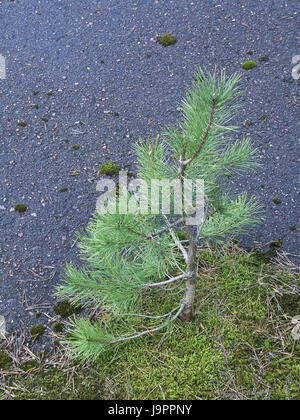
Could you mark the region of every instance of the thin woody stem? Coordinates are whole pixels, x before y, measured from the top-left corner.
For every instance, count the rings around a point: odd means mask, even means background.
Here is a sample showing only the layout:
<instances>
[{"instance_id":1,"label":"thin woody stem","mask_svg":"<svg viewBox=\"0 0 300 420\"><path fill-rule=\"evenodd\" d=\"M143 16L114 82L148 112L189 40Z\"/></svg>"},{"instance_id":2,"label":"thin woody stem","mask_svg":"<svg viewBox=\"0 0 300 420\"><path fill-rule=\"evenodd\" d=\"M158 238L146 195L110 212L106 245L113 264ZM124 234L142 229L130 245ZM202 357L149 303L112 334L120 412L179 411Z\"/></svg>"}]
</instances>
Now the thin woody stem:
<instances>
[{"instance_id":1,"label":"thin woody stem","mask_svg":"<svg viewBox=\"0 0 300 420\"><path fill-rule=\"evenodd\" d=\"M163 215L165 219L168 226L168 228L173 240L177 246L180 250L184 257L186 264L187 262L187 258L188 256L186 250L183 246L179 240L176 236L168 220L167 216ZM184 222L184 218L183 218L179 220L181 220L181 222Z\"/></svg>"},{"instance_id":2,"label":"thin woody stem","mask_svg":"<svg viewBox=\"0 0 300 420\"><path fill-rule=\"evenodd\" d=\"M169 227L174 227L183 222L183 221L185 219L181 218L179 219L175 222L173 224L167 225L169 226L156 231L152 234L148 234L147 237L151 238L152 237L159 235L162 233L163 233L169 230Z\"/></svg>"},{"instance_id":3,"label":"thin woody stem","mask_svg":"<svg viewBox=\"0 0 300 420\"><path fill-rule=\"evenodd\" d=\"M165 281L160 282L156 283L148 283L141 285L144 287L152 287L163 286L174 282L188 277L189 273L186 273L173 277Z\"/></svg>"},{"instance_id":4,"label":"thin woody stem","mask_svg":"<svg viewBox=\"0 0 300 420\"><path fill-rule=\"evenodd\" d=\"M187 263L186 276L186 286L185 295L182 301L183 305L183 309L179 316L182 321L186 322L190 321L192 314L193 304L195 297L196 289L197 267L196 255L197 253L197 243L192 230L186 221L186 217L185 215L183 223L185 232L189 243L186 262ZM208 124L205 131L198 148L189 159L185 160L186 146L184 145L179 161L178 174L182 189L183 191L183 185L186 166L192 162L199 154L208 136L212 126L215 110L216 100L213 98Z\"/></svg>"},{"instance_id":5,"label":"thin woody stem","mask_svg":"<svg viewBox=\"0 0 300 420\"><path fill-rule=\"evenodd\" d=\"M117 315L119 316L130 316L142 318L153 319L158 319L165 318L169 316L180 308L180 306L178 306L172 310L168 313L163 315L154 316L138 314L126 314L128 313L122 314Z\"/></svg>"}]
</instances>

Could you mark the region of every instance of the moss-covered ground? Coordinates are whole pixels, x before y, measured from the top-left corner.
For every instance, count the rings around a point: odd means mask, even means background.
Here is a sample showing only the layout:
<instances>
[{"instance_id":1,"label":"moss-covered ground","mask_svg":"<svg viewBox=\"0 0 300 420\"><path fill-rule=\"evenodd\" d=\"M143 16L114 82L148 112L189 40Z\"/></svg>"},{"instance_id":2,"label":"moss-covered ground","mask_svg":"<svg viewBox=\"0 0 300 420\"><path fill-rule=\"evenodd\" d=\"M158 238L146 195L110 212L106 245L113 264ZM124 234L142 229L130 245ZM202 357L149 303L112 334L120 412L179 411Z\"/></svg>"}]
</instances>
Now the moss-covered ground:
<instances>
[{"instance_id":1,"label":"moss-covered ground","mask_svg":"<svg viewBox=\"0 0 300 420\"><path fill-rule=\"evenodd\" d=\"M300 314L299 289L296 271L283 269L276 265L264 262L257 253L251 254L236 250L203 250L199 257L198 292L193 323L185 324L178 321L171 332L163 331L150 336L115 347L105 353L92 365L81 366L75 362L68 362L62 349L58 348L57 355L40 361L40 365L26 373L15 364L11 371L2 371L2 380L0 375L0 399L50 400L54 399L241 399L294 400L299 399L300 356L299 343L292 338L292 318ZM164 303L164 296L159 296L151 305L151 310L160 313L170 305L170 301Z\"/></svg>"}]
</instances>

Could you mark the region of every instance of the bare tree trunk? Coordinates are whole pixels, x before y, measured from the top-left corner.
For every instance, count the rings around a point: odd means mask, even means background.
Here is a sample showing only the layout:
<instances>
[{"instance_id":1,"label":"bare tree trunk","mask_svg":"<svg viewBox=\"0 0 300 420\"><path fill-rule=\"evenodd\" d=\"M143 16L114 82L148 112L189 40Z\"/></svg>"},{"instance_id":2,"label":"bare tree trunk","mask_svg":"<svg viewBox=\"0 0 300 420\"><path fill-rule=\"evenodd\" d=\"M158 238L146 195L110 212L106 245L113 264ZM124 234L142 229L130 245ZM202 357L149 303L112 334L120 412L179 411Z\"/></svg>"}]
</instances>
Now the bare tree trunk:
<instances>
[{"instance_id":1,"label":"bare tree trunk","mask_svg":"<svg viewBox=\"0 0 300 420\"><path fill-rule=\"evenodd\" d=\"M195 297L196 289L197 267L197 263L196 259L197 253L197 245L192 231L189 226L185 225L185 230L187 237L189 241L188 253L187 268L188 277L186 281L186 288L185 295L182 302L184 306L183 310L180 315L180 319L184 322L188 322L191 320L193 312L193 305Z\"/></svg>"}]
</instances>

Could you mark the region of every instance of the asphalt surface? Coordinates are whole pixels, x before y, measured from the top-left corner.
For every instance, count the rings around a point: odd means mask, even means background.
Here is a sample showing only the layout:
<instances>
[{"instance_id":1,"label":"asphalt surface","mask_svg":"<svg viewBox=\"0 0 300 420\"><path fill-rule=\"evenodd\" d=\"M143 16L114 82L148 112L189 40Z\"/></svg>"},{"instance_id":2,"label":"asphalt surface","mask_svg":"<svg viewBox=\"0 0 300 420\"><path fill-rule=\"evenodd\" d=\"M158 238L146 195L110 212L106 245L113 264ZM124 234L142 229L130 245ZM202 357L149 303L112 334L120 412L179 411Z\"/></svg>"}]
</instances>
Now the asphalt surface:
<instances>
[{"instance_id":1,"label":"asphalt surface","mask_svg":"<svg viewBox=\"0 0 300 420\"><path fill-rule=\"evenodd\" d=\"M85 227L96 206L96 183L99 164L112 159L126 169L134 170L135 157L130 147L139 137L156 136L166 125L174 123L179 115L177 108L191 81L196 66L227 68L228 73L242 72L244 92L243 110L236 121L241 127L240 134L248 134L260 151L261 171L232 184L235 190L243 189L255 194L265 207L266 222L244 242L247 246L282 239L284 251L296 254L299 216L297 191L299 175L299 82L291 77L293 55L300 55L299 34L299 0L232 1L196 0L111 0L85 1L55 0L0 0L0 52L6 59L6 80L0 79L0 233L0 314L5 317L9 331L28 331L29 326L39 322L50 327L48 316L52 316L54 286L59 283L65 261L78 261L74 233ZM177 44L165 48L155 42L157 35L170 32L177 37ZM258 67L249 71L241 70L241 63L249 59L257 61ZM22 215L11 210L18 202L28 205L28 211ZM259 56L269 56L269 61L258 61ZM272 198L280 198L281 204L274 204ZM77 151L71 147L76 144L81 145ZM36 312L43 312L37 322ZM20 121L25 121L26 127L18 125Z\"/></svg>"}]
</instances>

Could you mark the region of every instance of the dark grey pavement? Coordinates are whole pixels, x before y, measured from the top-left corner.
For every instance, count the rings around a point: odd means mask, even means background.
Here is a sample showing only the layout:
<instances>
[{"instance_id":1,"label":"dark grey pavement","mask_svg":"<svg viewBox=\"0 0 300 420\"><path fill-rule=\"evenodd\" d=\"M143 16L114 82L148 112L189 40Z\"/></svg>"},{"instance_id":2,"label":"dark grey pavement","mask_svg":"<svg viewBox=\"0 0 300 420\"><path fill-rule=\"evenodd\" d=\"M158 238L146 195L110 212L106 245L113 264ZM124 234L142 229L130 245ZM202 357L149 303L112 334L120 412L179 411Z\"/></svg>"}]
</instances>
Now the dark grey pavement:
<instances>
[{"instance_id":1,"label":"dark grey pavement","mask_svg":"<svg viewBox=\"0 0 300 420\"><path fill-rule=\"evenodd\" d=\"M0 314L5 316L9 330L28 330L28 326L37 323L36 312L51 313L53 287L60 281L62 269L66 261L78 261L73 233L85 227L95 208L97 195L95 185L99 164L112 159L124 168L133 169L135 158L130 146L141 137L156 136L164 126L174 123L178 117L178 106L190 84L196 66L227 68L228 72L242 72L245 99L242 111L237 120L243 134L248 134L259 149L263 168L254 176L247 177L234 185L237 190L242 188L256 195L265 206L266 221L247 241L247 246L283 239L283 249L294 254L298 254L299 201L297 193L299 173L299 82L291 77L293 56L300 55L299 32L299 0L232 1L196 0L87 0L81 1L59 0L1 0L0 5L0 52L6 59L6 80L0 80L0 299ZM157 34L172 32L179 41L166 49L155 42ZM241 63L249 59L257 61L258 67L249 71L241 70ZM10 210L18 203L25 203L29 208L23 216ZM48 324L48 318L43 314L38 322ZM259 61L259 56L269 56L269 61ZM272 198L280 198L281 204L274 204ZM19 126L17 121L25 121L26 127ZM81 149L73 150L74 144L79 144ZM68 188L67 192L58 192L63 188Z\"/></svg>"}]
</instances>

